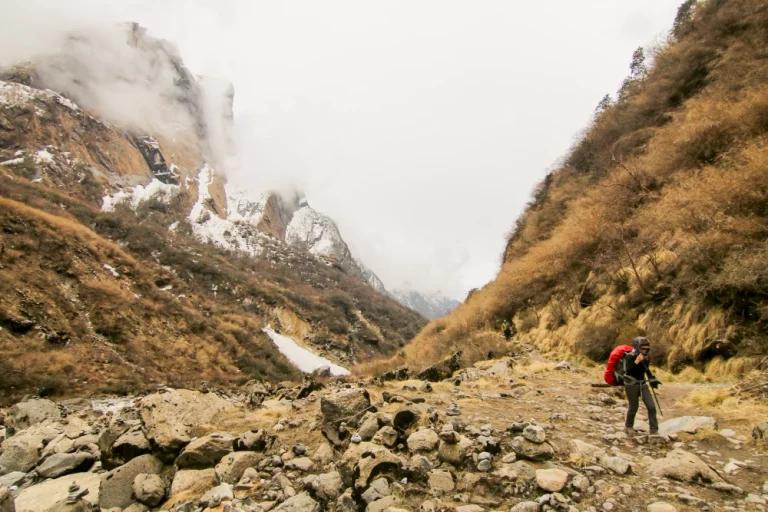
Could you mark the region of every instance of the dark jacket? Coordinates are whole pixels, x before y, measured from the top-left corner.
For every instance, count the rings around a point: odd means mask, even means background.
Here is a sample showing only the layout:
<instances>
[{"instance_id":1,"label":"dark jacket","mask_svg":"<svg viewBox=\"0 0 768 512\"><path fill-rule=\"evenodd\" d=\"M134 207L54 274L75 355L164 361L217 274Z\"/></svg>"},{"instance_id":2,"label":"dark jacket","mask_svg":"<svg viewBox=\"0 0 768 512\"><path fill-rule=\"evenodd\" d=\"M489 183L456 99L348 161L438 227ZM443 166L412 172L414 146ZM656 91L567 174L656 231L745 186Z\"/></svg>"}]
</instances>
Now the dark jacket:
<instances>
[{"instance_id":1,"label":"dark jacket","mask_svg":"<svg viewBox=\"0 0 768 512\"><path fill-rule=\"evenodd\" d=\"M651 380L655 378L651 372L649 366L649 359L648 354L640 364L635 363L635 360L640 353L640 344L643 338L635 338L633 341L633 351L626 354L622 359L620 365L621 369L620 373L625 384L631 384L635 381L643 381L646 373Z\"/></svg>"}]
</instances>

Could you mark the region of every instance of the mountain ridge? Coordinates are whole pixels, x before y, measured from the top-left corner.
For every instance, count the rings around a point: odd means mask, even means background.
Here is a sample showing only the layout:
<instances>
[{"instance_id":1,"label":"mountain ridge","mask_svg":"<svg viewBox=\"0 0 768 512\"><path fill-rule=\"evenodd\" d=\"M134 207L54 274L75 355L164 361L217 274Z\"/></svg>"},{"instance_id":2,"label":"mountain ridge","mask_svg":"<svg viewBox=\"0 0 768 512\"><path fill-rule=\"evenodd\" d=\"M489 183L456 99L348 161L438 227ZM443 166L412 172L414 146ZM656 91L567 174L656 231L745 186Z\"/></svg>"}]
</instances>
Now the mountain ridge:
<instances>
[{"instance_id":1,"label":"mountain ridge","mask_svg":"<svg viewBox=\"0 0 768 512\"><path fill-rule=\"evenodd\" d=\"M689 367L712 378L742 376L757 366L768 345L768 271L765 239L768 227L764 205L768 203L768 101L768 67L762 49L768 47L768 5L757 0L712 1L683 3L668 40L653 51L653 62L649 64L641 47L634 53L629 74L615 98L605 97L587 128L557 168L538 185L529 204L510 231L499 275L446 317L430 322L405 350L406 358L415 368L430 365L470 342L479 345L498 336L504 319L513 323L518 338L534 342L540 350L603 361L612 348L642 334L652 340L654 363L679 371ZM402 357L387 363L390 367L403 365Z\"/></svg>"},{"instance_id":2,"label":"mountain ridge","mask_svg":"<svg viewBox=\"0 0 768 512\"><path fill-rule=\"evenodd\" d=\"M353 266L345 268L330 255L311 255L310 247L292 246L278 239L281 205L275 200L264 201L272 231L248 222L228 220L230 205L225 178L215 170L203 102L195 92L198 88L166 46L142 41L147 37L131 25L127 35L140 38L127 47L141 56L150 47L153 59L171 59L167 69L180 73L163 86L183 115L201 117L170 137L103 119L98 111L80 104L79 98L50 91L33 65L1 71L0 82L0 286L15 293L0 296L0 351L5 378L0 385L0 401L30 393L62 395L138 390L164 381L191 387L203 379L225 385L253 378L273 381L296 378L297 372L261 330L270 324L333 362L348 366L381 354L394 353L424 324L422 318L371 288ZM215 114L227 118L227 107Z\"/></svg>"}]
</instances>

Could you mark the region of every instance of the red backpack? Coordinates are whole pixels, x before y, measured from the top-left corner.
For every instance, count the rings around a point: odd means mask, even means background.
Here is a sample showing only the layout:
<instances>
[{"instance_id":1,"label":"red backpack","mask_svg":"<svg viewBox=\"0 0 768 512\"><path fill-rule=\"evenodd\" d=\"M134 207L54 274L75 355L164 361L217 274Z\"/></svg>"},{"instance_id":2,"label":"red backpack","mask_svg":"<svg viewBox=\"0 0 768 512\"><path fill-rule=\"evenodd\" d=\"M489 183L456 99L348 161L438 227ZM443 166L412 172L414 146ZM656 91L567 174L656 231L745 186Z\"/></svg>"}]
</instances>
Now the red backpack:
<instances>
[{"instance_id":1,"label":"red backpack","mask_svg":"<svg viewBox=\"0 0 768 512\"><path fill-rule=\"evenodd\" d=\"M612 386L619 386L623 383L617 380L615 374L615 368L619 361L628 353L633 351L635 349L630 345L619 345L610 353L606 369L604 375L604 379L606 383Z\"/></svg>"}]
</instances>

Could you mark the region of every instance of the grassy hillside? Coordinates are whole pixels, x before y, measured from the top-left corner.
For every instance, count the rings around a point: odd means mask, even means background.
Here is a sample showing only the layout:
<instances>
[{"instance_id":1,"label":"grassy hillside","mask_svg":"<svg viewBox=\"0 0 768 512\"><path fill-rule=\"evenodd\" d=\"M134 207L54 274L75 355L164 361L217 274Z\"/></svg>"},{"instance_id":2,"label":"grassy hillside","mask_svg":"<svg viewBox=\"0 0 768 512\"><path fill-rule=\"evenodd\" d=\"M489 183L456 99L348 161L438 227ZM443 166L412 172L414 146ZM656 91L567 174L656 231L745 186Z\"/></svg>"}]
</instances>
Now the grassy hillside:
<instances>
[{"instance_id":1,"label":"grassy hillside","mask_svg":"<svg viewBox=\"0 0 768 512\"><path fill-rule=\"evenodd\" d=\"M631 72L615 99L604 99L589 126L559 166L540 183L529 204L510 232L501 270L495 280L477 292L448 317L430 323L407 349L407 360L416 367L437 359L455 347L476 344L490 330L497 330L505 317L513 320L518 337L535 342L542 349L603 359L612 347L642 333L652 338L655 360L676 370L692 363L712 372L737 374L749 368L751 357L766 352L768 345L768 6L763 0L709 0L682 4L667 44L634 54Z\"/></svg>"},{"instance_id":2,"label":"grassy hillside","mask_svg":"<svg viewBox=\"0 0 768 512\"><path fill-rule=\"evenodd\" d=\"M102 196L115 193L118 184L146 183L152 175L131 134L125 133L72 106L56 94L0 82L0 376L0 403L11 402L26 394L77 395L94 392L132 392L161 383L195 387L202 381L223 386L258 379L275 381L299 377L292 365L280 354L261 329L269 324L314 350L346 366L399 351L426 322L423 318L333 265L271 238L262 237L263 254L259 258L227 251L195 238L188 215L200 192L194 177L201 164L200 145L159 142L159 147L174 160L182 184L171 198L153 197L137 205L121 203L111 212L102 211ZM215 216L225 202L212 193L208 206Z\"/></svg>"}]
</instances>

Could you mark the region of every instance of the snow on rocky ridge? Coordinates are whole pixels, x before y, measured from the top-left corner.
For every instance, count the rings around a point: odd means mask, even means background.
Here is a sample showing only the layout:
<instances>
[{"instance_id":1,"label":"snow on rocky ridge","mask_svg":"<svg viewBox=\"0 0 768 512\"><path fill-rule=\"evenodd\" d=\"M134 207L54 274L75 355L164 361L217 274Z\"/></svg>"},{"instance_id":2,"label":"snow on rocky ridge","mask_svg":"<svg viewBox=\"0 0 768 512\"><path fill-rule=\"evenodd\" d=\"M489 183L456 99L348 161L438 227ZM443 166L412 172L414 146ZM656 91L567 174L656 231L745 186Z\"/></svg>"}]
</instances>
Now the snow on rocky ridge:
<instances>
[{"instance_id":1,"label":"snow on rocky ridge","mask_svg":"<svg viewBox=\"0 0 768 512\"><path fill-rule=\"evenodd\" d=\"M426 294L415 291L394 290L389 294L401 304L419 313L427 319L433 319L441 317L447 314L458 306L460 302L445 296L440 293L436 293Z\"/></svg>"},{"instance_id":2,"label":"snow on rocky ridge","mask_svg":"<svg viewBox=\"0 0 768 512\"><path fill-rule=\"evenodd\" d=\"M197 181L198 196L187 217L195 236L201 241L214 244L225 249L243 252L256 256L263 254L270 235L259 231L260 224L268 212L267 204L276 193L269 191L256 192L237 187L231 192L224 190L227 200L226 215L224 219L211 210L212 195L209 189L214 183L216 174L213 168L205 163L195 179L188 178L182 185L166 184L155 178L145 185L137 185L104 197L102 210L112 212L117 204L126 204L135 209L143 202L150 200L170 201L181 189ZM336 224L331 218L313 209L303 197L297 202L278 200L282 214L288 218L283 241L287 245L304 249L314 256L328 259L341 266L344 270L358 275L379 293L389 293L380 278L351 253ZM413 291L395 291L389 294L401 304L431 319L445 315L457 306L459 302L437 294L426 295ZM177 222L169 227L174 231L178 226Z\"/></svg>"}]
</instances>

